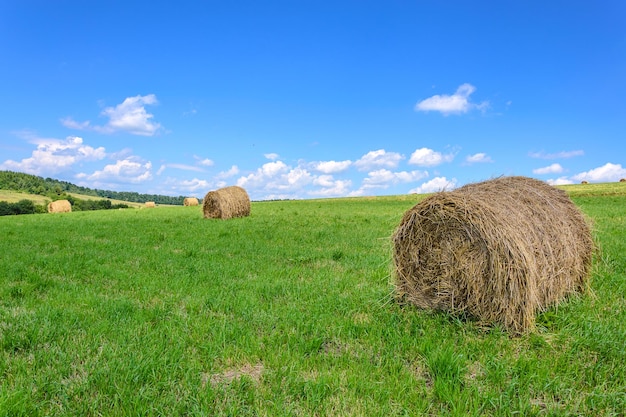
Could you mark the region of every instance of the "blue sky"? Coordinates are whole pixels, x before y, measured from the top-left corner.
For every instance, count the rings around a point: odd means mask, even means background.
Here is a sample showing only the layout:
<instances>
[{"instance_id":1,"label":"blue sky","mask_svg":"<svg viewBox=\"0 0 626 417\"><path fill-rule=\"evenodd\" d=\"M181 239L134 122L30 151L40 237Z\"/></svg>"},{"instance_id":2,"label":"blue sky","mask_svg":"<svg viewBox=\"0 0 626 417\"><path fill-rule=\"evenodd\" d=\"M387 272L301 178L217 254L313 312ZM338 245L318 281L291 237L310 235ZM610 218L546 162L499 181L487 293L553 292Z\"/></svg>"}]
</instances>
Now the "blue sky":
<instances>
[{"instance_id":1,"label":"blue sky","mask_svg":"<svg viewBox=\"0 0 626 417\"><path fill-rule=\"evenodd\" d=\"M72 1L1 0L0 6L0 169L24 172L98 189L203 197L206 192L228 185L241 185L253 199L308 198L419 193L448 189L502 175L526 175L556 184L618 181L626 172L626 1L572 1L324 1Z\"/></svg>"}]
</instances>

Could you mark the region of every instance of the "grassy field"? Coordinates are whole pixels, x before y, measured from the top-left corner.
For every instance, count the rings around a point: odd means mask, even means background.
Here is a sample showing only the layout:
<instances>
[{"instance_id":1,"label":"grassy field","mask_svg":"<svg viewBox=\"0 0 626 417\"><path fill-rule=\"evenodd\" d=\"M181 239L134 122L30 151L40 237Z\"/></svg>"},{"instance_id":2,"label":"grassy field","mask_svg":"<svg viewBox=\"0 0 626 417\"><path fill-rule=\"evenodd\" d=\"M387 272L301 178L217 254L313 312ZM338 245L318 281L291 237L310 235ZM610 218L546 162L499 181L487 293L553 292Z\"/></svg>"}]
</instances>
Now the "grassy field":
<instances>
[{"instance_id":1,"label":"grassy field","mask_svg":"<svg viewBox=\"0 0 626 417\"><path fill-rule=\"evenodd\" d=\"M265 416L538 415L624 416L626 405L626 185L614 184L612 193L594 191L591 183L572 199L593 220L595 236L601 249L595 260L590 294L573 298L539 316L537 332L513 339L499 328L481 328L472 322L396 304L392 296L390 237L404 212L424 196L264 202L253 202L251 217L226 221L202 219L200 207L160 207L148 210L117 210L0 217L0 416Z\"/></svg>"}]
</instances>

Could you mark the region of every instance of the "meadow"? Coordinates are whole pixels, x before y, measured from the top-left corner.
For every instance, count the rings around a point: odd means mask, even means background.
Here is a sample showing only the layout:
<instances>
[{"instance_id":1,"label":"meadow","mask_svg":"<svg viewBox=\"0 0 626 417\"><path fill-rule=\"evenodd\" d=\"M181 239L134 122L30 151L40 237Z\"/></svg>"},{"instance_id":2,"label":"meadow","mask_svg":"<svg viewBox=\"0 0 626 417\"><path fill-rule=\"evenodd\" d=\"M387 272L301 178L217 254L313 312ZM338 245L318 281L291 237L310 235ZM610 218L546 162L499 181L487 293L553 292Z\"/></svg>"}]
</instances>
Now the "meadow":
<instances>
[{"instance_id":1,"label":"meadow","mask_svg":"<svg viewBox=\"0 0 626 417\"><path fill-rule=\"evenodd\" d=\"M593 184L570 189L573 200L593 222L594 237L598 245L589 291L539 315L535 332L513 338L499 327L483 327L469 319L421 310L394 300L390 238L403 213L425 196L253 202L250 217L227 220L202 219L201 207L165 207L0 217L0 416L408 416L431 415L468 416L559 416L563 415L624 416L626 405L626 184L617 183L600 190Z\"/></svg>"}]
</instances>

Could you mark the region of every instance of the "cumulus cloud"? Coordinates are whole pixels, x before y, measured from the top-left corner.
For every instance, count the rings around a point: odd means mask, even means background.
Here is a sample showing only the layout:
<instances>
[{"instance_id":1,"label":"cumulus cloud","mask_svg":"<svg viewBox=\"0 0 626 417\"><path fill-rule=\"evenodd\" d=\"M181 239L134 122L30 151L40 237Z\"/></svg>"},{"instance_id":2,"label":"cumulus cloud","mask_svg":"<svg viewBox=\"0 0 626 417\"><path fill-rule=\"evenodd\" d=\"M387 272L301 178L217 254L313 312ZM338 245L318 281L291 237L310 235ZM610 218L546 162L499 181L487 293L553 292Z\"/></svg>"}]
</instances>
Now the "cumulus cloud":
<instances>
[{"instance_id":1,"label":"cumulus cloud","mask_svg":"<svg viewBox=\"0 0 626 417\"><path fill-rule=\"evenodd\" d=\"M193 156L193 157L197 162L200 165L208 167L214 165L214 161L210 159L201 157L196 155Z\"/></svg>"},{"instance_id":2,"label":"cumulus cloud","mask_svg":"<svg viewBox=\"0 0 626 417\"><path fill-rule=\"evenodd\" d=\"M321 175L314 179L313 184L322 188L310 191L308 194L312 196L332 197L339 196L343 196L347 195L352 185L352 181L348 180L336 180L330 175Z\"/></svg>"},{"instance_id":3,"label":"cumulus cloud","mask_svg":"<svg viewBox=\"0 0 626 417\"><path fill-rule=\"evenodd\" d=\"M212 188L212 184L208 181L195 178L191 180L187 180L177 183L179 189L186 190L192 193L200 192L204 192L209 190Z\"/></svg>"},{"instance_id":4,"label":"cumulus cloud","mask_svg":"<svg viewBox=\"0 0 626 417\"><path fill-rule=\"evenodd\" d=\"M454 158L454 154L447 154L445 155L441 153L428 148L420 148L413 152L409 160L409 164L427 167L440 165L445 162L451 162Z\"/></svg>"},{"instance_id":5,"label":"cumulus cloud","mask_svg":"<svg viewBox=\"0 0 626 417\"><path fill-rule=\"evenodd\" d=\"M256 188L263 187L270 181L274 180L278 175L283 174L289 171L289 167L282 161L273 161L275 162L270 162L263 165L254 172L246 176L240 177L237 181L237 185L243 187Z\"/></svg>"},{"instance_id":6,"label":"cumulus cloud","mask_svg":"<svg viewBox=\"0 0 626 417\"><path fill-rule=\"evenodd\" d=\"M229 170L220 172L221 173L217 174L216 178L221 179L225 179L230 178L239 174L240 170L239 169L236 165L233 165Z\"/></svg>"},{"instance_id":7,"label":"cumulus cloud","mask_svg":"<svg viewBox=\"0 0 626 417\"><path fill-rule=\"evenodd\" d=\"M455 93L451 95L435 95L419 102L415 105L415 110L425 112L432 111L436 111L445 115L466 113L473 109L485 110L490 104L486 101L477 104L470 102L470 96L476 89L473 85L466 83L458 87Z\"/></svg>"},{"instance_id":8,"label":"cumulus cloud","mask_svg":"<svg viewBox=\"0 0 626 417\"><path fill-rule=\"evenodd\" d=\"M575 183L572 180L568 179L565 177L559 177L561 178L554 179L550 179L546 181L548 184L553 185L566 185Z\"/></svg>"},{"instance_id":9,"label":"cumulus cloud","mask_svg":"<svg viewBox=\"0 0 626 417\"><path fill-rule=\"evenodd\" d=\"M546 153L542 151L538 152L529 152L529 156L533 158L544 159L565 159L584 155L584 150L575 150L573 151L564 151L553 153Z\"/></svg>"},{"instance_id":10,"label":"cumulus cloud","mask_svg":"<svg viewBox=\"0 0 626 417\"><path fill-rule=\"evenodd\" d=\"M279 154L275 153L266 153L268 154L264 154L264 156L265 158L273 161L278 159L279 158Z\"/></svg>"},{"instance_id":11,"label":"cumulus cloud","mask_svg":"<svg viewBox=\"0 0 626 417\"><path fill-rule=\"evenodd\" d=\"M381 169L375 171L369 172L367 176L363 181L364 186L384 187L385 188L391 185L402 183L416 182L428 176L428 173L424 171L409 171L395 172L385 169Z\"/></svg>"},{"instance_id":12,"label":"cumulus cloud","mask_svg":"<svg viewBox=\"0 0 626 417\"><path fill-rule=\"evenodd\" d=\"M134 135L147 136L153 136L161 129L161 125L153 121L154 116L146 111L145 106L158 104L155 94L150 94L145 96L138 95L133 97L128 97L120 104L114 107L107 107L101 112L101 116L107 117L110 120L104 125L92 125L90 121L78 122L69 117L62 119L61 123L68 128L82 130L90 130L105 134L109 134L119 132L126 132Z\"/></svg>"},{"instance_id":13,"label":"cumulus cloud","mask_svg":"<svg viewBox=\"0 0 626 417\"><path fill-rule=\"evenodd\" d=\"M383 148L375 151L371 151L364 155L353 164L361 171L368 171L379 167L392 168L396 168L401 160L404 158L401 154L393 152L386 152Z\"/></svg>"},{"instance_id":14,"label":"cumulus cloud","mask_svg":"<svg viewBox=\"0 0 626 417\"><path fill-rule=\"evenodd\" d=\"M101 170L97 170L91 174L81 173L76 176L77 178L97 184L109 184L128 183L135 184L144 182L152 179L152 165L150 161L144 162L136 157L131 157L122 160L118 160L113 164L108 164Z\"/></svg>"},{"instance_id":15,"label":"cumulus cloud","mask_svg":"<svg viewBox=\"0 0 626 417\"><path fill-rule=\"evenodd\" d=\"M445 177L436 177L429 181L424 183L418 187L413 189L408 192L411 193L415 193L420 194L436 192L454 189L456 186L456 179L449 180Z\"/></svg>"},{"instance_id":16,"label":"cumulus cloud","mask_svg":"<svg viewBox=\"0 0 626 417\"><path fill-rule=\"evenodd\" d=\"M85 161L89 161L100 160L106 157L105 147L94 148L84 144L82 138L75 136L68 136L65 140L53 139L45 139L33 137L29 138L29 141L37 145L36 149L32 152L31 157L23 159L19 161L7 160L0 164L0 169L23 172L35 175L53 175L68 169L78 163Z\"/></svg>"},{"instance_id":17,"label":"cumulus cloud","mask_svg":"<svg viewBox=\"0 0 626 417\"><path fill-rule=\"evenodd\" d=\"M477 153L473 155L468 155L465 160L465 162L469 164L480 163L490 163L494 161L485 153Z\"/></svg>"},{"instance_id":18,"label":"cumulus cloud","mask_svg":"<svg viewBox=\"0 0 626 417\"><path fill-rule=\"evenodd\" d=\"M533 173L538 175L551 174L555 174L562 173L564 169L563 168L560 164L556 163L555 163L548 166L532 170Z\"/></svg>"},{"instance_id":19,"label":"cumulus cloud","mask_svg":"<svg viewBox=\"0 0 626 417\"><path fill-rule=\"evenodd\" d=\"M626 169L621 166L621 164L606 163L605 165L586 172L583 172L573 176L572 179L576 181L603 182L611 182L618 181L622 178L626 178Z\"/></svg>"},{"instance_id":20,"label":"cumulus cloud","mask_svg":"<svg viewBox=\"0 0 626 417\"><path fill-rule=\"evenodd\" d=\"M340 161L336 161L332 160L330 161L326 161L313 163L313 168L316 170L325 174L330 174L342 172L349 168L352 164L352 161L348 160Z\"/></svg>"}]
</instances>

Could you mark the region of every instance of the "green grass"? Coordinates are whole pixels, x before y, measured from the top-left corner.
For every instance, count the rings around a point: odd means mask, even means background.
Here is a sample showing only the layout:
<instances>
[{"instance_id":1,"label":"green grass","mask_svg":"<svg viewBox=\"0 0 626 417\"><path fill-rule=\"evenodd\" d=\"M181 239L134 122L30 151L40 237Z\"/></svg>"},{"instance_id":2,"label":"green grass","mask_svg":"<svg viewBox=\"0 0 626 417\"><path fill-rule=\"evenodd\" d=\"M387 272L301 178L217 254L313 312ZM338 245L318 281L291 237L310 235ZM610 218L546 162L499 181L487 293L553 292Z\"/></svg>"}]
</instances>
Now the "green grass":
<instances>
[{"instance_id":1,"label":"green grass","mask_svg":"<svg viewBox=\"0 0 626 417\"><path fill-rule=\"evenodd\" d=\"M200 207L161 207L151 210L118 210L0 217L0 416L210 416L485 415L579 415L620 416L626 408L626 193L611 195L580 195L573 199L594 222L594 232L602 250L595 262L591 295L576 297L538 316L538 332L514 339L497 328L482 328L469 321L396 304L392 298L390 237L404 212L423 196L268 202L252 203L252 217L227 221L202 219Z\"/></svg>"}]
</instances>

